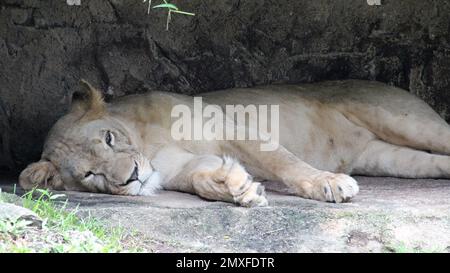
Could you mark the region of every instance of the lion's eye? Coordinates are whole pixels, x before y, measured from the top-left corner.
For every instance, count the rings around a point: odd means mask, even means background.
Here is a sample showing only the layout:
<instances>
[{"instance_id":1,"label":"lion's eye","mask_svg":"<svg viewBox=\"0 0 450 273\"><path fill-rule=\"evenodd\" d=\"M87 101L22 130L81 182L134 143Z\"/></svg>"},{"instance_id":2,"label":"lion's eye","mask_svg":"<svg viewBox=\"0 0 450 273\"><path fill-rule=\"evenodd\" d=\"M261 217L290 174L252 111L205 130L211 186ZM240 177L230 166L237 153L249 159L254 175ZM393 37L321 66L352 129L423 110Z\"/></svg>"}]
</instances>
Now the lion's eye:
<instances>
[{"instance_id":1,"label":"lion's eye","mask_svg":"<svg viewBox=\"0 0 450 273\"><path fill-rule=\"evenodd\" d=\"M105 137L105 141L108 146L112 147L114 144L114 135L109 131L107 131Z\"/></svg>"}]
</instances>

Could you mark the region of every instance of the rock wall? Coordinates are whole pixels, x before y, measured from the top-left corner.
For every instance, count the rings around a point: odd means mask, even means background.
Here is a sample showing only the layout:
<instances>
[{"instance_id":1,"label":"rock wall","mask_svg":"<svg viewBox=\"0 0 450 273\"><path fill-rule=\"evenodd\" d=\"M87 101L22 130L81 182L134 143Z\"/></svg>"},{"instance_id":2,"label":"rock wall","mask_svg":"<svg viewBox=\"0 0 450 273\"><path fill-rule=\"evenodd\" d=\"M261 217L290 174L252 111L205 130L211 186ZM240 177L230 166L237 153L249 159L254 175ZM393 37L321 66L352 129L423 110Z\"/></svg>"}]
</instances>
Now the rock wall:
<instances>
[{"instance_id":1,"label":"rock wall","mask_svg":"<svg viewBox=\"0 0 450 273\"><path fill-rule=\"evenodd\" d=\"M166 13L154 9L147 15L147 5L140 0L81 0L81 6L70 6L63 0L0 0L0 170L17 171L29 162L39 158L45 136L52 124L67 110L71 94L80 87L78 83L80 78L86 78L104 91L107 98L154 89L190 94L211 90L274 83L292 83L351 78L378 80L407 89L426 100L446 119L450 119L449 105L450 39L450 3L445 0L384 0L381 6L369 6L366 0L219 0L172 1L184 10L196 13L194 17L173 14L169 31L165 31Z\"/></svg>"}]
</instances>

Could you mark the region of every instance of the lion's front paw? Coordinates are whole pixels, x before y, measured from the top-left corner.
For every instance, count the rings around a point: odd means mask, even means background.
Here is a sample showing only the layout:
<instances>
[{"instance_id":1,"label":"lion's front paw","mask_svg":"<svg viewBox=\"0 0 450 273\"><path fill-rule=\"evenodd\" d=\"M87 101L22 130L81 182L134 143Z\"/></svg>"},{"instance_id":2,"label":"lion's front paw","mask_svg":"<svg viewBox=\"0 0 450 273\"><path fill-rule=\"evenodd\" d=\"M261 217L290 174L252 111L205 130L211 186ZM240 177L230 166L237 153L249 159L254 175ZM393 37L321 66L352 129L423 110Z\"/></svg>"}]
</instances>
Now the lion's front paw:
<instances>
[{"instance_id":1,"label":"lion's front paw","mask_svg":"<svg viewBox=\"0 0 450 273\"><path fill-rule=\"evenodd\" d=\"M259 183L257 182L252 182L249 188L244 192L240 195L234 197L235 201L236 202L240 204L242 206L249 207L262 206L266 206L268 205L268 201L267 201L264 187Z\"/></svg>"},{"instance_id":2,"label":"lion's front paw","mask_svg":"<svg viewBox=\"0 0 450 273\"><path fill-rule=\"evenodd\" d=\"M234 201L242 206L248 207L261 206L267 206L268 202L266 198L265 190L261 183L255 182L253 181L251 176L247 172L244 167L235 160L231 158L225 157L224 159L224 163L221 169L221 173L222 178L227 186L229 191L232 196Z\"/></svg>"},{"instance_id":3,"label":"lion's front paw","mask_svg":"<svg viewBox=\"0 0 450 273\"><path fill-rule=\"evenodd\" d=\"M353 178L345 174L336 174L328 172L324 172L314 179L313 188L312 198L316 200L339 203L343 202L347 202L357 194L359 190L357 183Z\"/></svg>"}]
</instances>

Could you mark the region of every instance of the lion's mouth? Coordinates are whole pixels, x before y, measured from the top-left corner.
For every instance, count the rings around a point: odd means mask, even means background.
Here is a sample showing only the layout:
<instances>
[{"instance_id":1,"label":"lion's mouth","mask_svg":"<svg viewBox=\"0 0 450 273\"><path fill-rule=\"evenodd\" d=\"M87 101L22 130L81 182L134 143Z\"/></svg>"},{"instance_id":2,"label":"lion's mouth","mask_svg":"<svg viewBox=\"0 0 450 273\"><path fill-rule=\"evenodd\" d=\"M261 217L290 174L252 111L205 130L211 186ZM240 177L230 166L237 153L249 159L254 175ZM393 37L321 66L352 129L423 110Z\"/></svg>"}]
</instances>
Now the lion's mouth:
<instances>
[{"instance_id":1,"label":"lion's mouth","mask_svg":"<svg viewBox=\"0 0 450 273\"><path fill-rule=\"evenodd\" d=\"M133 183L131 182L137 181L141 183L142 184L143 182L139 180L139 171L138 167L137 162L135 162L135 166L129 178L126 182L126 184Z\"/></svg>"},{"instance_id":2,"label":"lion's mouth","mask_svg":"<svg viewBox=\"0 0 450 273\"><path fill-rule=\"evenodd\" d=\"M149 160L143 157L138 157L134 162L134 167L126 183L131 185L127 189L128 191L128 195L152 195L158 191L161 187L161 180L158 172L154 169ZM132 183L134 182L140 182L138 183Z\"/></svg>"}]
</instances>

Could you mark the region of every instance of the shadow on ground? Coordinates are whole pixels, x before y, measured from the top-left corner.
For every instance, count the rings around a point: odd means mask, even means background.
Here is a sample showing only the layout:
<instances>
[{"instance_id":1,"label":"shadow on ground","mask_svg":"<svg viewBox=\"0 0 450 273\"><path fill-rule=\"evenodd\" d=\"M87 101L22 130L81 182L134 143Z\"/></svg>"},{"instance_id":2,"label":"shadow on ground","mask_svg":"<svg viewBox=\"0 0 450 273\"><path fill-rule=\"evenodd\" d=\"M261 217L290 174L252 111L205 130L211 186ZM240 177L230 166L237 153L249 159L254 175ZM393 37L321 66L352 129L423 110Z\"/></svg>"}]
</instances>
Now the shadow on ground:
<instances>
[{"instance_id":1,"label":"shadow on ground","mask_svg":"<svg viewBox=\"0 0 450 273\"><path fill-rule=\"evenodd\" d=\"M71 192L66 192L71 205L79 205L81 215L89 213L111 225L136 230L161 244L152 248L160 252L186 251L191 252L383 252L450 252L450 180L411 180L407 179L356 177L360 185L360 193L351 203L341 204L324 203L303 199L290 195L287 189L276 183L267 183L269 206L261 208L243 208L221 202L210 202L188 194L164 191L152 197L133 197ZM11 184L2 186L3 190L12 192L13 188ZM4 178L2 182L13 182Z\"/></svg>"}]
</instances>

